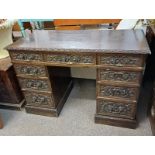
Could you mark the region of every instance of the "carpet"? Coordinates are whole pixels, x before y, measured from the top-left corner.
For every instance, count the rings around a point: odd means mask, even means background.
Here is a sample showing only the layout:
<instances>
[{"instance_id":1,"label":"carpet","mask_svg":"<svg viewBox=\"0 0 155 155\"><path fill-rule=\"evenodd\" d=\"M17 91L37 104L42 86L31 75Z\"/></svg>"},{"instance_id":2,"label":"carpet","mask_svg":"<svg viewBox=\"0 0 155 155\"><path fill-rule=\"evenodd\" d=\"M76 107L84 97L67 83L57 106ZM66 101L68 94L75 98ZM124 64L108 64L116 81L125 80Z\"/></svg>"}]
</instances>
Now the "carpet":
<instances>
[{"instance_id":1,"label":"carpet","mask_svg":"<svg viewBox=\"0 0 155 155\"><path fill-rule=\"evenodd\" d=\"M96 99L95 101L96 94L96 90L95 86L96 84L95 80L89 80L79 79L74 81L74 87L60 114L59 118L52 117L48 117L31 114L27 114L24 110L22 111L17 111L0 109L0 111L4 124L4 128L0 130L0 136L16 136L20 135L25 136L79 136L148 136L152 135L150 124L146 114L146 109L148 102L149 94L149 88L150 90L149 84L142 88L141 95L138 107L138 120L139 124L136 129L131 129L111 126L107 125L99 124L94 124L94 117L96 105Z\"/></svg>"}]
</instances>

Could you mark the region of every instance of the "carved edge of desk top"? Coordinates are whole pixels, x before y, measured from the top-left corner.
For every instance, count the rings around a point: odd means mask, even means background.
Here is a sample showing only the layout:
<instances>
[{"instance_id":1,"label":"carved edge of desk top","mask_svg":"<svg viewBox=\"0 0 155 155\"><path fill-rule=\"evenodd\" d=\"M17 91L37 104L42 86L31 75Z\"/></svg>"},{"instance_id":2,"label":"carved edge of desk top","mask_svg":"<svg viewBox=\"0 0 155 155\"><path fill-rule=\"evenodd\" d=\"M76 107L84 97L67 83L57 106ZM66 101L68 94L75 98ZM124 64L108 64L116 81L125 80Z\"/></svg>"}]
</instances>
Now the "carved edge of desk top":
<instances>
[{"instance_id":1,"label":"carved edge of desk top","mask_svg":"<svg viewBox=\"0 0 155 155\"><path fill-rule=\"evenodd\" d=\"M38 51L43 52L43 51L46 52L65 52L63 53L68 52L72 52L87 53L95 53L102 54L107 53L116 54L114 53L120 54L118 53L123 54L151 54L150 50L149 48L145 50L129 50L131 49L127 50L111 49L107 50L107 49L100 50L102 49L67 49L51 48L25 48L21 47L23 48L17 47L19 48L15 47L12 47L8 46L4 49L7 49L9 51L29 51L40 52Z\"/></svg>"}]
</instances>

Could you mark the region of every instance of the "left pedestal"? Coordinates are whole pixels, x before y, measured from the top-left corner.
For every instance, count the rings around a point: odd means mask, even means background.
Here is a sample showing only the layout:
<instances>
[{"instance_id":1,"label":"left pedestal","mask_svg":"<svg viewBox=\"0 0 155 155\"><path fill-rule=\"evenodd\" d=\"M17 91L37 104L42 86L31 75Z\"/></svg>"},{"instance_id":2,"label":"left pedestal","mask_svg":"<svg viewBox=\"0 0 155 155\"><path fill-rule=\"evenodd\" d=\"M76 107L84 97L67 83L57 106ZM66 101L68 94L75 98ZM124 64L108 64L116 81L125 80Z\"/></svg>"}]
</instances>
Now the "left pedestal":
<instances>
[{"instance_id":1,"label":"left pedestal","mask_svg":"<svg viewBox=\"0 0 155 155\"><path fill-rule=\"evenodd\" d=\"M20 110L24 103L24 98L22 93L18 82L16 76L14 69L11 63L10 57L6 57L8 58L0 59L0 108L6 108L11 109Z\"/></svg>"}]
</instances>

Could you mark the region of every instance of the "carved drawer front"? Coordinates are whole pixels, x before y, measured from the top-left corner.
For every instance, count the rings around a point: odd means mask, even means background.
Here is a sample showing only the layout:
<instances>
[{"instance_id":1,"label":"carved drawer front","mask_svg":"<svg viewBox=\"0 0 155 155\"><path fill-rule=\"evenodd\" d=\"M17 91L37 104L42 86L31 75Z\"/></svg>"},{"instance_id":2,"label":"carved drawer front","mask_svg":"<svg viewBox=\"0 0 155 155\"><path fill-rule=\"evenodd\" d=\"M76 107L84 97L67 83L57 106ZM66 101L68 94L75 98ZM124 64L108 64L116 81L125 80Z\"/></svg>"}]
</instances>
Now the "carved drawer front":
<instances>
[{"instance_id":1,"label":"carved drawer front","mask_svg":"<svg viewBox=\"0 0 155 155\"><path fill-rule=\"evenodd\" d=\"M71 64L69 63L76 64L96 64L96 58L94 56L88 55L71 55L67 54L69 55L65 54L67 55L61 54L63 55L59 54L61 55L55 54L48 54L44 56L46 57L46 59L45 57L46 61L54 63L60 63Z\"/></svg>"},{"instance_id":2,"label":"carved drawer front","mask_svg":"<svg viewBox=\"0 0 155 155\"><path fill-rule=\"evenodd\" d=\"M126 82L130 82L139 83L141 78L141 72L127 71L122 71L124 70L120 71L107 69L98 69L98 80L102 80L115 81Z\"/></svg>"},{"instance_id":3,"label":"carved drawer front","mask_svg":"<svg viewBox=\"0 0 155 155\"><path fill-rule=\"evenodd\" d=\"M24 75L22 74L32 76L46 77L46 72L45 67L33 66L23 65L17 64L19 65L14 65L16 72L18 75Z\"/></svg>"},{"instance_id":4,"label":"carved drawer front","mask_svg":"<svg viewBox=\"0 0 155 155\"><path fill-rule=\"evenodd\" d=\"M134 55L130 56L132 55L118 55L120 54L114 55L109 55L111 54L107 55L106 54L104 55L98 56L98 64L105 65L116 66L121 67L121 66L123 67L128 66L133 67L131 66L136 66L138 67L143 66L143 57L140 55L132 56Z\"/></svg>"},{"instance_id":5,"label":"carved drawer front","mask_svg":"<svg viewBox=\"0 0 155 155\"><path fill-rule=\"evenodd\" d=\"M23 93L25 94L25 96L27 104L28 105L36 106L41 107L54 107L54 104L51 94L45 95L46 94L34 93L30 92L32 93L27 92Z\"/></svg>"},{"instance_id":6,"label":"carved drawer front","mask_svg":"<svg viewBox=\"0 0 155 155\"><path fill-rule=\"evenodd\" d=\"M135 118L136 108L136 104L134 103L124 103L118 102L118 103L116 102L104 100L97 100L97 114L106 115L115 117L128 118L133 119Z\"/></svg>"},{"instance_id":7,"label":"carved drawer front","mask_svg":"<svg viewBox=\"0 0 155 155\"><path fill-rule=\"evenodd\" d=\"M43 80L35 79L31 79L19 78L19 81L22 88L25 89L37 90L42 91L49 91L50 90L50 86L49 85L48 80Z\"/></svg>"},{"instance_id":8,"label":"carved drawer front","mask_svg":"<svg viewBox=\"0 0 155 155\"><path fill-rule=\"evenodd\" d=\"M138 88L125 87L123 86L124 87L120 86L122 87L118 86L109 86L108 84L108 86L100 84L98 87L98 95L102 97L106 97L110 98L110 97L127 99L130 100L130 99L135 100L137 100L138 92Z\"/></svg>"},{"instance_id":9,"label":"carved drawer front","mask_svg":"<svg viewBox=\"0 0 155 155\"><path fill-rule=\"evenodd\" d=\"M43 61L43 59L42 54L36 53L22 52L10 52L12 59L12 60L19 61Z\"/></svg>"}]
</instances>

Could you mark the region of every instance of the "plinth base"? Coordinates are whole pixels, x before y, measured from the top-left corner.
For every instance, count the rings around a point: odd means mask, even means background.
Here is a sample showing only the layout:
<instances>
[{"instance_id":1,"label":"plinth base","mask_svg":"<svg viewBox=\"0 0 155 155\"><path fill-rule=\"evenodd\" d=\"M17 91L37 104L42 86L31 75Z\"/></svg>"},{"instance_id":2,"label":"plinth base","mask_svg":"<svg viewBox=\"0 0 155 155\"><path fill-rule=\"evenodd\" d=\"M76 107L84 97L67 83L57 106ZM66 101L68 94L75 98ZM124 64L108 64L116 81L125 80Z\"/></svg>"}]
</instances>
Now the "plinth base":
<instances>
[{"instance_id":1,"label":"plinth base","mask_svg":"<svg viewBox=\"0 0 155 155\"><path fill-rule=\"evenodd\" d=\"M137 127L137 123L136 119L132 120L128 119L118 118L106 116L99 115L95 115L95 123L110 125L115 126L128 128L135 129Z\"/></svg>"},{"instance_id":2,"label":"plinth base","mask_svg":"<svg viewBox=\"0 0 155 155\"><path fill-rule=\"evenodd\" d=\"M3 109L17 110L22 110L23 106L24 108L25 103L25 99L23 99L19 104L5 103L0 103L0 108Z\"/></svg>"}]
</instances>

